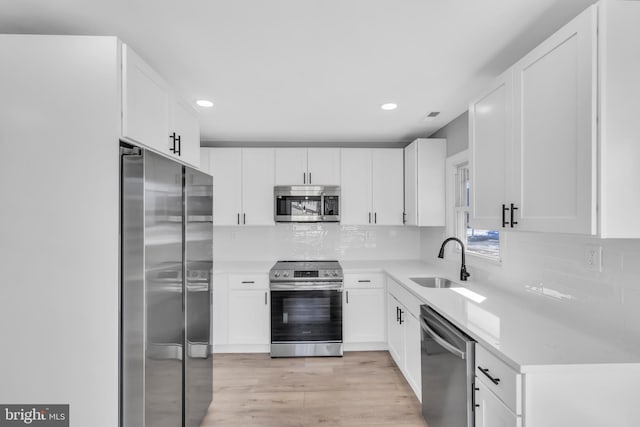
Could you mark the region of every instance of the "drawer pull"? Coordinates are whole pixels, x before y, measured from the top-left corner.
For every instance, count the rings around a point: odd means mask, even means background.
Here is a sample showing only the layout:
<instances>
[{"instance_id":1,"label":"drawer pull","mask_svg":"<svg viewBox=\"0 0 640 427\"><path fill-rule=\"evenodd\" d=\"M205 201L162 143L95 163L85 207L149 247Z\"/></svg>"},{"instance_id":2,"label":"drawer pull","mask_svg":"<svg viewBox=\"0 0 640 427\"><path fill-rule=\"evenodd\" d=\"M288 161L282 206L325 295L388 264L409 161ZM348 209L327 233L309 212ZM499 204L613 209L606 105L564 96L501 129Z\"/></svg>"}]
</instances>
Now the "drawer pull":
<instances>
[{"instance_id":1,"label":"drawer pull","mask_svg":"<svg viewBox=\"0 0 640 427\"><path fill-rule=\"evenodd\" d=\"M489 374L489 370L487 367L486 369L481 367L482 366L478 366L478 368L490 381L496 385L498 385L500 381L500 379L499 378L495 378Z\"/></svg>"},{"instance_id":2,"label":"drawer pull","mask_svg":"<svg viewBox=\"0 0 640 427\"><path fill-rule=\"evenodd\" d=\"M359 283L369 283L372 281L370 280L358 280Z\"/></svg>"},{"instance_id":3,"label":"drawer pull","mask_svg":"<svg viewBox=\"0 0 640 427\"><path fill-rule=\"evenodd\" d=\"M245 284L253 284L256 282L252 281L243 281L240 283Z\"/></svg>"}]
</instances>

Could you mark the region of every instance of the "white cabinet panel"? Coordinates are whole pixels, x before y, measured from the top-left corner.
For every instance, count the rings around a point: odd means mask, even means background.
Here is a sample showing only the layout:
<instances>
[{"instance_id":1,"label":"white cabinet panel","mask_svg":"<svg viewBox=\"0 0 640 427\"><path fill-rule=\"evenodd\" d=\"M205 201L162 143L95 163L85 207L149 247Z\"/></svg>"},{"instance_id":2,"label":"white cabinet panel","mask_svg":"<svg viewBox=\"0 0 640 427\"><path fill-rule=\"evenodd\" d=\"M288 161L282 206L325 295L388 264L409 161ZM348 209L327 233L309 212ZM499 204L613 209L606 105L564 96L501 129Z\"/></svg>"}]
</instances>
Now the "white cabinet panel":
<instances>
[{"instance_id":1,"label":"white cabinet panel","mask_svg":"<svg viewBox=\"0 0 640 427\"><path fill-rule=\"evenodd\" d=\"M421 378L421 330L418 318L408 311L403 313L402 320L404 325L405 339L405 376L419 400L421 400L422 385Z\"/></svg>"},{"instance_id":2,"label":"white cabinet panel","mask_svg":"<svg viewBox=\"0 0 640 427\"><path fill-rule=\"evenodd\" d=\"M170 106L170 134L175 133L180 139L179 147L180 153L178 157L183 161L196 167L200 167L200 142L199 119L195 110L184 102L176 98L172 98ZM173 143L170 137L170 148Z\"/></svg>"},{"instance_id":3,"label":"white cabinet panel","mask_svg":"<svg viewBox=\"0 0 640 427\"><path fill-rule=\"evenodd\" d=\"M414 226L445 226L445 174L446 140L434 138L433 139L421 138L416 140L404 149L404 178L405 225Z\"/></svg>"},{"instance_id":4,"label":"white cabinet panel","mask_svg":"<svg viewBox=\"0 0 640 427\"><path fill-rule=\"evenodd\" d=\"M215 226L239 225L242 206L242 149L238 148L213 148L208 149L209 155L209 172L213 177L213 222Z\"/></svg>"},{"instance_id":5,"label":"white cabinet panel","mask_svg":"<svg viewBox=\"0 0 640 427\"><path fill-rule=\"evenodd\" d=\"M123 45L122 55L123 67L123 99L122 136L135 142L143 144L165 154L170 154L168 150L169 106L169 90L163 79L152 69L128 46Z\"/></svg>"},{"instance_id":6,"label":"white cabinet panel","mask_svg":"<svg viewBox=\"0 0 640 427\"><path fill-rule=\"evenodd\" d=\"M297 185L308 184L307 171L307 148L275 148L275 185Z\"/></svg>"},{"instance_id":7,"label":"white cabinet panel","mask_svg":"<svg viewBox=\"0 0 640 427\"><path fill-rule=\"evenodd\" d=\"M350 343L385 342L385 301L383 288L373 288L371 289L345 289L344 293L345 297L345 301L343 314L344 318L343 322L344 326L344 340L345 344Z\"/></svg>"},{"instance_id":8,"label":"white cabinet panel","mask_svg":"<svg viewBox=\"0 0 640 427\"><path fill-rule=\"evenodd\" d=\"M470 222L474 228L497 230L502 226L502 204L509 201L512 193L507 186L511 181L507 170L511 168L513 160L510 155L513 135L512 122L513 73L511 69L495 80L488 90L469 106L469 116L471 187L471 215Z\"/></svg>"},{"instance_id":9,"label":"white cabinet panel","mask_svg":"<svg viewBox=\"0 0 640 427\"><path fill-rule=\"evenodd\" d=\"M485 385L482 381L476 381L475 386L475 401L477 406L475 410L475 427L519 427L522 425L521 418L512 413Z\"/></svg>"},{"instance_id":10,"label":"white cabinet panel","mask_svg":"<svg viewBox=\"0 0 640 427\"><path fill-rule=\"evenodd\" d=\"M342 209L341 218L341 224L358 225L367 225L371 223L372 194L371 185L372 187L371 166L372 168L370 149L341 149L341 205Z\"/></svg>"},{"instance_id":11,"label":"white cabinet panel","mask_svg":"<svg viewBox=\"0 0 640 427\"><path fill-rule=\"evenodd\" d=\"M404 362L404 342L403 329L399 322L399 312L401 304L389 293L387 296L387 323L388 345L389 351L397 366L402 369Z\"/></svg>"},{"instance_id":12,"label":"white cabinet panel","mask_svg":"<svg viewBox=\"0 0 640 427\"><path fill-rule=\"evenodd\" d=\"M242 148L242 225L274 225L274 193L273 193L275 169L274 168L274 149L268 148Z\"/></svg>"},{"instance_id":13,"label":"white cabinet panel","mask_svg":"<svg viewBox=\"0 0 640 427\"><path fill-rule=\"evenodd\" d=\"M309 148L307 152L308 173L307 178L307 183L315 185L340 185L340 148Z\"/></svg>"},{"instance_id":14,"label":"white cabinet panel","mask_svg":"<svg viewBox=\"0 0 640 427\"><path fill-rule=\"evenodd\" d=\"M514 176L515 199L520 201L518 215L518 228L524 230L595 234L596 180L596 111L595 94L597 89L596 74L596 9L590 8L553 35L521 60L514 67L515 103L518 113L515 117Z\"/></svg>"},{"instance_id":15,"label":"white cabinet panel","mask_svg":"<svg viewBox=\"0 0 640 427\"><path fill-rule=\"evenodd\" d=\"M379 225L403 225L404 201L404 190L403 183L404 179L403 164L403 150L391 148L389 149L372 149L372 199L373 223Z\"/></svg>"},{"instance_id":16,"label":"white cabinet panel","mask_svg":"<svg viewBox=\"0 0 640 427\"><path fill-rule=\"evenodd\" d=\"M270 318L268 290L231 290L229 293L229 344L269 344L270 340Z\"/></svg>"}]
</instances>

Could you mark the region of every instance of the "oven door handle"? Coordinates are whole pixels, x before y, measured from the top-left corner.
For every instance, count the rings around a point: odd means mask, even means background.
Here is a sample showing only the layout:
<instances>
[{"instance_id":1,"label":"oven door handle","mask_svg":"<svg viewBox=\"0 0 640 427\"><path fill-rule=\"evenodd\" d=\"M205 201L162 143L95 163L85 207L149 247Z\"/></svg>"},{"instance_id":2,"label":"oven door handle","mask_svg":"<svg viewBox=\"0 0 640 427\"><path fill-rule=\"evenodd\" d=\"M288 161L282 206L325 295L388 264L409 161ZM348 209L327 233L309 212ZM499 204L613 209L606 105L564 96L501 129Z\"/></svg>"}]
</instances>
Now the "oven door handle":
<instances>
[{"instance_id":1,"label":"oven door handle","mask_svg":"<svg viewBox=\"0 0 640 427\"><path fill-rule=\"evenodd\" d=\"M322 282L299 282L295 283L276 283L278 284L270 283L270 291L298 291L321 290L334 290L341 291L343 290L343 286L342 282L334 282L330 283Z\"/></svg>"}]
</instances>

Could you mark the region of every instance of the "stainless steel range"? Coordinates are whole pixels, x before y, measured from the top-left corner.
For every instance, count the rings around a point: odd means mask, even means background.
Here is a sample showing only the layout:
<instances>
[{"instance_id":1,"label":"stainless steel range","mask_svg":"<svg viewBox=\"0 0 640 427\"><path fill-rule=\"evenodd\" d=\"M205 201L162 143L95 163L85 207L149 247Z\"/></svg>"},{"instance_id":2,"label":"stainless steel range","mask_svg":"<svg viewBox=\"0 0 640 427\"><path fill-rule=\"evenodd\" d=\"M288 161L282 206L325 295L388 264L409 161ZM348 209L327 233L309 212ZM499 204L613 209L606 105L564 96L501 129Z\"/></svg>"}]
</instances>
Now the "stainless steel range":
<instances>
[{"instance_id":1,"label":"stainless steel range","mask_svg":"<svg viewBox=\"0 0 640 427\"><path fill-rule=\"evenodd\" d=\"M334 356L343 356L342 330L342 308L343 274L340 264L336 261L278 261L270 271L271 309L271 357Z\"/></svg>"}]
</instances>

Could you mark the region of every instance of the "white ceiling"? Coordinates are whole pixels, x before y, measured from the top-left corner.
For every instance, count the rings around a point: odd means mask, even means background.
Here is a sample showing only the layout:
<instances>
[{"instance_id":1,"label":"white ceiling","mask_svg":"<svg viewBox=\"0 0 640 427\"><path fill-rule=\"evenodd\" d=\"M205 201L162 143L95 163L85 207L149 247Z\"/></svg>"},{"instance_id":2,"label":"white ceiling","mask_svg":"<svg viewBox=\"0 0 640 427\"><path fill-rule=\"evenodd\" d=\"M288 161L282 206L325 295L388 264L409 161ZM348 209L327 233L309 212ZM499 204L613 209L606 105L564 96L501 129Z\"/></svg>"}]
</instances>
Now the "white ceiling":
<instances>
[{"instance_id":1,"label":"white ceiling","mask_svg":"<svg viewBox=\"0 0 640 427\"><path fill-rule=\"evenodd\" d=\"M466 110L466 105L487 82L594 1L585 0L170 0L0 0L0 33L79 34L116 35L129 44L190 101L205 98L215 102L214 109L199 108L202 140L211 142L278 143L307 142L316 144L345 145L350 143L402 145L421 135L426 137ZM398 109L387 113L378 107L384 102L397 102ZM433 110L442 112L436 120L425 121L424 116Z\"/></svg>"}]
</instances>

